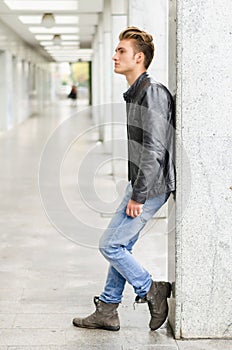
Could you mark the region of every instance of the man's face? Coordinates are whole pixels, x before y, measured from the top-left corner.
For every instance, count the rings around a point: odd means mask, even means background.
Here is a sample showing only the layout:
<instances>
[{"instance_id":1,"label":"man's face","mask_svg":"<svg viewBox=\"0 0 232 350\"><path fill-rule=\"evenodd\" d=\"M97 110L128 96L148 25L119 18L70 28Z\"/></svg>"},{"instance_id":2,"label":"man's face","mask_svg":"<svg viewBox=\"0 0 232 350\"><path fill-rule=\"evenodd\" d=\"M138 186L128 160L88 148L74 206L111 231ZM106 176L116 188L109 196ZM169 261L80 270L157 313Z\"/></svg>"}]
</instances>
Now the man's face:
<instances>
[{"instance_id":1,"label":"man's face","mask_svg":"<svg viewBox=\"0 0 232 350\"><path fill-rule=\"evenodd\" d=\"M133 43L133 39L128 39L120 41L115 50L115 54L112 58L114 62L114 72L117 73L126 75L131 72L133 72L136 66L136 55L134 51Z\"/></svg>"}]
</instances>

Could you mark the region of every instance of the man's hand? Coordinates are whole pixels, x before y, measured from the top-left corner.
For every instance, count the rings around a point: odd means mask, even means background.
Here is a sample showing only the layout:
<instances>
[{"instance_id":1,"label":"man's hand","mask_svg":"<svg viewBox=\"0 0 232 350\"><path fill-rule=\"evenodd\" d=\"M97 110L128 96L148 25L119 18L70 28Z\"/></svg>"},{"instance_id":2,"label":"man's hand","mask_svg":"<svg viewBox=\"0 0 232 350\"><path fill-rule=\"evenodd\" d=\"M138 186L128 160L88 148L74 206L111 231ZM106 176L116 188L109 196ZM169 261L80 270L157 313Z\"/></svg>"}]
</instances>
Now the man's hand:
<instances>
[{"instance_id":1,"label":"man's hand","mask_svg":"<svg viewBox=\"0 0 232 350\"><path fill-rule=\"evenodd\" d=\"M127 206L126 213L127 215L132 217L134 218L138 216L142 213L142 210L143 204L137 202L131 199L130 199Z\"/></svg>"}]
</instances>

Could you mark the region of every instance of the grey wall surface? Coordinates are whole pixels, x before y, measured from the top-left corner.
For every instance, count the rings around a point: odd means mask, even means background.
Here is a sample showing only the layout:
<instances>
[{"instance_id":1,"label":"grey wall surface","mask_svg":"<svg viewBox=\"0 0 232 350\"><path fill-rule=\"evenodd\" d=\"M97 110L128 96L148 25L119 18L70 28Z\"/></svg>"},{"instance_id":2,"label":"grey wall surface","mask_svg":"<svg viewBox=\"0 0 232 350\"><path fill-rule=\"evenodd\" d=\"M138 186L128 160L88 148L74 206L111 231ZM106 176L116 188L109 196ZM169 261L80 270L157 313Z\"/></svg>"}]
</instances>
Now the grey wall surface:
<instances>
[{"instance_id":1,"label":"grey wall surface","mask_svg":"<svg viewBox=\"0 0 232 350\"><path fill-rule=\"evenodd\" d=\"M232 41L232 28L231 24L232 2L227 0L206 0L202 1L184 0L177 0L177 90L176 137L177 141L176 156L177 178L176 205L176 228L175 245L171 242L172 234L169 241L169 264L173 264L173 250L175 254L175 294L170 303L170 321L175 333L176 338L232 338L232 307L231 298L232 282L231 275L232 257L231 248L232 244L231 233L232 192L231 187L232 160L231 155L232 144L231 131L231 123L232 105L231 101L232 79L231 63ZM170 0L170 22L173 27L175 13L175 1ZM170 49L175 50L174 34L169 37L170 43ZM175 70L170 71L172 86L175 79ZM174 279L172 268L169 277Z\"/></svg>"}]
</instances>

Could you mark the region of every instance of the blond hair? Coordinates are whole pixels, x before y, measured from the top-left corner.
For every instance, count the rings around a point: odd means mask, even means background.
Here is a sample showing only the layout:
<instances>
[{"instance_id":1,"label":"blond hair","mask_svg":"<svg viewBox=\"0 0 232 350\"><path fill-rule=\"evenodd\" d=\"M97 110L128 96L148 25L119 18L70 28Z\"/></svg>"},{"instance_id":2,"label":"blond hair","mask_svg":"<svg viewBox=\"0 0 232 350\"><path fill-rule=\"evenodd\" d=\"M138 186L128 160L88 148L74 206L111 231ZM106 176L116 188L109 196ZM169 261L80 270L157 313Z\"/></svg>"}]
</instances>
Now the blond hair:
<instances>
[{"instance_id":1,"label":"blond hair","mask_svg":"<svg viewBox=\"0 0 232 350\"><path fill-rule=\"evenodd\" d=\"M144 64L146 70L149 66L153 58L155 49L154 47L152 35L136 27L132 26L131 26L119 33L119 40L134 39L135 41L135 51L136 53L141 52L143 52L145 57Z\"/></svg>"}]
</instances>

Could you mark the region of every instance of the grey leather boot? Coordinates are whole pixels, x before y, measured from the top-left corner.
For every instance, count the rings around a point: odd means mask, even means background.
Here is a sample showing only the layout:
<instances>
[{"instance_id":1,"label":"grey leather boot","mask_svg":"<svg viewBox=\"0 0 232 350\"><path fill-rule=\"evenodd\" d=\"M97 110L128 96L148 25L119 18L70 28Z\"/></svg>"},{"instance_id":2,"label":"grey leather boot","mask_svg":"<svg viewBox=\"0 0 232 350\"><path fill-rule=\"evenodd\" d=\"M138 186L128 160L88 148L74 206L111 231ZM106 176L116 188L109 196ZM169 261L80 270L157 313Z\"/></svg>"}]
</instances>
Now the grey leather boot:
<instances>
[{"instance_id":1,"label":"grey leather boot","mask_svg":"<svg viewBox=\"0 0 232 350\"><path fill-rule=\"evenodd\" d=\"M92 314L88 316L85 318L74 318L73 321L73 325L77 327L93 329L101 329L113 331L118 331L120 328L120 323L117 310L119 303L109 304L99 300L99 297L94 296L94 303L96 307L96 311Z\"/></svg>"},{"instance_id":2,"label":"grey leather boot","mask_svg":"<svg viewBox=\"0 0 232 350\"><path fill-rule=\"evenodd\" d=\"M149 291L144 298L140 298L137 296L135 300L136 303L142 303L146 302L148 303L149 311L150 309L151 319L149 325L150 329L153 330L160 328L165 321L168 315L168 307L167 298L169 298L171 294L171 284L168 282L158 282L152 281L152 283Z\"/></svg>"}]
</instances>

